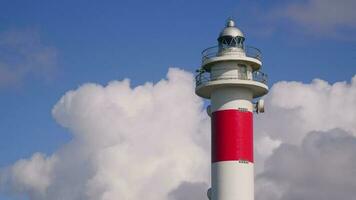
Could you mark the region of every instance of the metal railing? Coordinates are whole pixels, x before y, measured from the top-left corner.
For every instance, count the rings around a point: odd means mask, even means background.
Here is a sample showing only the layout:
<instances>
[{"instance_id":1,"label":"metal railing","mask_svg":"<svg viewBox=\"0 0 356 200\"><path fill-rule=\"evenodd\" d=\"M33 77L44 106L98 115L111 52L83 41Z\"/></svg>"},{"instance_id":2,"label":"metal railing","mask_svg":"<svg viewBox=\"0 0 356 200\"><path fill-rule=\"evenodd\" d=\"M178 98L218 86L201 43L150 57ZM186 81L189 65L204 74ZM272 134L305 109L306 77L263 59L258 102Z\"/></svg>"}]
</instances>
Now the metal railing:
<instances>
[{"instance_id":1,"label":"metal railing","mask_svg":"<svg viewBox=\"0 0 356 200\"><path fill-rule=\"evenodd\" d=\"M236 50L232 48L220 47L223 49L219 49L219 47L220 46L212 46L214 47L210 47L202 51L202 62L203 62L208 59L219 56L219 50L221 51L221 50L225 52L231 52L236 51ZM250 46L244 46L243 49L247 57L255 58L256 59L261 61L262 59L262 54L260 50L254 47Z\"/></svg>"},{"instance_id":2,"label":"metal railing","mask_svg":"<svg viewBox=\"0 0 356 200\"><path fill-rule=\"evenodd\" d=\"M212 81L221 80L234 80L232 79L241 80L251 80L259 82L265 84L267 84L268 78L267 74L264 73L260 71L254 71L250 77L245 74L244 75L240 74L236 76L227 76L211 77L209 72L203 71L198 71L198 73L195 77L196 82L196 86Z\"/></svg>"}]
</instances>

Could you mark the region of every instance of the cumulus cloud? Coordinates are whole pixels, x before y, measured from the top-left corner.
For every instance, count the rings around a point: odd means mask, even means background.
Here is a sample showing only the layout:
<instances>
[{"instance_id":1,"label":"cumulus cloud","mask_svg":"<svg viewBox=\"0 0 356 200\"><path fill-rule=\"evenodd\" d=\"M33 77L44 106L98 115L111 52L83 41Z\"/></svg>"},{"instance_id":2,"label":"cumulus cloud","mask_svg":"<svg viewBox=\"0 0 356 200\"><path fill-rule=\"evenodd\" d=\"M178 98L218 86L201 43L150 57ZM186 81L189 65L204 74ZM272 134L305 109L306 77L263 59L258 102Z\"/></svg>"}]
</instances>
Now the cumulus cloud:
<instances>
[{"instance_id":1,"label":"cumulus cloud","mask_svg":"<svg viewBox=\"0 0 356 200\"><path fill-rule=\"evenodd\" d=\"M354 76L349 83L345 82L337 82L332 85L320 79L314 79L311 83L307 84L299 82L288 82L282 81L275 84L266 98L266 105L267 112L256 117L255 127L256 131L255 137L256 141L256 152L257 172L261 172L263 165L265 159L270 156L274 148L278 147L282 143L300 145L305 136L312 131L328 131L334 129L342 129L356 136L356 103L356 76Z\"/></svg>"},{"instance_id":2,"label":"cumulus cloud","mask_svg":"<svg viewBox=\"0 0 356 200\"><path fill-rule=\"evenodd\" d=\"M52 176L52 170L56 160L55 156L47 157L40 153L35 153L31 158L27 159L22 159L18 161L10 168L4 170L5 173L1 173L1 186L10 187L6 189L14 193L27 193L31 199L38 199L42 198L45 194L46 190L51 182Z\"/></svg>"},{"instance_id":3,"label":"cumulus cloud","mask_svg":"<svg viewBox=\"0 0 356 200\"><path fill-rule=\"evenodd\" d=\"M106 86L89 83L67 93L57 102L52 111L54 119L73 134L72 140L49 157L37 152L30 158L21 160L0 171L0 191L10 193L19 193L27 195L32 200L59 199L76 200L151 199L159 200L206 199L206 191L209 187L210 149L210 120L204 109L204 102L194 94L193 74L177 69L170 69L166 78L154 84L149 82L133 88L129 80L113 81ZM296 82L280 82L275 84L266 98L267 113L255 117L256 171L256 196L258 200L281 199L305 199L324 200L326 196L318 195L317 190L326 192L343 195L341 199L351 199L355 194L346 187L356 185L350 177L355 177L355 163L356 119L354 111L356 110L356 76L349 82L340 82L332 84L317 79L308 84ZM343 170L336 179L335 169ZM315 191L311 189L311 185L316 187Z\"/></svg>"},{"instance_id":4,"label":"cumulus cloud","mask_svg":"<svg viewBox=\"0 0 356 200\"><path fill-rule=\"evenodd\" d=\"M267 112L263 115L257 117L256 128L257 168L256 185L256 200L275 200L284 199L288 200L305 199L321 200L326 199L352 199L355 195L354 189L356 185L356 181L350 177L355 177L356 156L355 152L356 144L356 76L354 76L350 83L344 82L338 82L331 85L324 81L316 79L309 84L297 82L279 82L274 85L266 99L267 103Z\"/></svg>"},{"instance_id":5,"label":"cumulus cloud","mask_svg":"<svg viewBox=\"0 0 356 200\"><path fill-rule=\"evenodd\" d=\"M0 87L12 86L20 84L25 79L29 76L33 76L39 78L48 79L56 68L57 62L57 50L53 47L43 44L37 31L28 29L26 30L11 30L0 32Z\"/></svg>"},{"instance_id":6,"label":"cumulus cloud","mask_svg":"<svg viewBox=\"0 0 356 200\"><path fill-rule=\"evenodd\" d=\"M268 105L266 113L258 117L257 128L258 132L262 132L274 139L280 140L287 143L296 144L300 143L306 134L311 131L325 131L338 128L351 132L356 136L356 113L354 112L356 109L356 76L353 76L351 83L343 82L338 82L331 85L324 81L319 79L315 79L309 84L298 82L287 82L283 81L275 84L266 99Z\"/></svg>"},{"instance_id":7,"label":"cumulus cloud","mask_svg":"<svg viewBox=\"0 0 356 200\"><path fill-rule=\"evenodd\" d=\"M86 200L141 199L152 200L167 199L171 191L176 189L185 181L200 182L207 183L209 178L209 128L210 120L203 110L203 101L194 94L193 78L191 74L177 69L170 69L167 75L167 79L162 80L155 84L149 83L133 88L128 80L111 82L106 86L91 84L85 84L76 90L67 92L54 107L52 111L55 120L73 133L73 140L54 153L55 159L36 154L28 160L20 160L10 167L8 171L2 173L0 177L10 189L29 194L31 200L51 199Z\"/></svg>"}]
</instances>

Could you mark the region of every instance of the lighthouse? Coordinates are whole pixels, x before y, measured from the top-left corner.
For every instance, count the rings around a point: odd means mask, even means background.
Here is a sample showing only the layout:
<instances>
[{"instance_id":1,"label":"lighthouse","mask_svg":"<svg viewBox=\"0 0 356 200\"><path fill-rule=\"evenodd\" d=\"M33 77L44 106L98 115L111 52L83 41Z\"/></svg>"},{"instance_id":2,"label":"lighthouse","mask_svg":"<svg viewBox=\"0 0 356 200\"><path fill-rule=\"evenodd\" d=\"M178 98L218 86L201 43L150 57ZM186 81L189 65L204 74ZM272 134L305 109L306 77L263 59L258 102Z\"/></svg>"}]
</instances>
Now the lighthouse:
<instances>
[{"instance_id":1,"label":"lighthouse","mask_svg":"<svg viewBox=\"0 0 356 200\"><path fill-rule=\"evenodd\" d=\"M256 48L245 45L245 36L232 19L228 19L225 26L220 33L217 39L218 45L205 49L202 53L202 63L201 68L197 70L195 92L199 96L210 100L210 105L206 108L211 120L211 187L208 191L208 197L212 200L254 200L254 167L253 144L253 113L264 113L264 102L259 98L268 93L267 79L267 75L261 72L262 62L262 53Z\"/></svg>"}]
</instances>

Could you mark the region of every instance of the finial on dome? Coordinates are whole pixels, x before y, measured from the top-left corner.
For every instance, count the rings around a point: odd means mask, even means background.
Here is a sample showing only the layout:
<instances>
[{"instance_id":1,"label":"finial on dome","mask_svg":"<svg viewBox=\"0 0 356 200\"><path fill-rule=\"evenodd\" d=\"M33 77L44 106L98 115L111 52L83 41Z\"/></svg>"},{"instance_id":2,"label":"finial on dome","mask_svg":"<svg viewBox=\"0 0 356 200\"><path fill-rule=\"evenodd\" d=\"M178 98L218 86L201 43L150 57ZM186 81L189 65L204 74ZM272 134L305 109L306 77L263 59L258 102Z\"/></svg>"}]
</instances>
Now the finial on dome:
<instances>
[{"instance_id":1,"label":"finial on dome","mask_svg":"<svg viewBox=\"0 0 356 200\"><path fill-rule=\"evenodd\" d=\"M226 25L222 31L220 33L219 37L227 36L231 37L235 37L239 36L240 37L244 37L244 34L235 26L235 22L232 17L229 17L226 21Z\"/></svg>"},{"instance_id":2,"label":"finial on dome","mask_svg":"<svg viewBox=\"0 0 356 200\"><path fill-rule=\"evenodd\" d=\"M233 17L229 17L227 20L226 25L226 27L234 27L235 25L235 23L233 19L231 18Z\"/></svg>"}]
</instances>

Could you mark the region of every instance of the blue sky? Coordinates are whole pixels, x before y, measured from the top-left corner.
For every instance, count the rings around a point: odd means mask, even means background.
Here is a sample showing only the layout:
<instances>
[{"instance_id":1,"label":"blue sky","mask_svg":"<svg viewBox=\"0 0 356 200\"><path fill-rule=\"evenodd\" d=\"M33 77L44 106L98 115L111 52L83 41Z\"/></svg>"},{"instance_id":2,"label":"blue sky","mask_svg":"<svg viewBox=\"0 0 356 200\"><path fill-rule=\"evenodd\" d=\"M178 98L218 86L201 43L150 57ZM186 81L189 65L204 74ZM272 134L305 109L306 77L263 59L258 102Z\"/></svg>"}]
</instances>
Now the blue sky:
<instances>
[{"instance_id":1,"label":"blue sky","mask_svg":"<svg viewBox=\"0 0 356 200\"><path fill-rule=\"evenodd\" d=\"M44 54L44 61L27 60L26 53L22 54L18 48L0 43L0 68L2 63L8 71L15 70L13 79L0 81L0 168L7 166L19 159L28 157L38 151L50 154L71 139L70 134L53 120L51 113L52 108L64 93L87 82L105 84L112 80L130 79L134 86L148 81L157 82L165 76L169 67L176 67L193 72L199 67L201 59L200 52L205 48L215 45L217 36L227 18L231 16L236 19L237 25L245 33L246 43L260 49L263 54L263 71L269 75L269 85L282 80L308 82L318 77L331 83L339 81L348 81L356 72L356 25L347 18L356 19L356 15L348 15L344 18L329 16L325 18L324 10L307 1L226 1L188 1L184 0L166 1L35 1L2 0L0 4L0 36L4 38L8 35L16 35L29 49ZM301 16L297 14L298 8L317 9ZM26 65L44 65L19 72ZM0 196L0 200L4 200L9 198ZM311 13L320 16L315 18Z\"/></svg>"}]
</instances>

